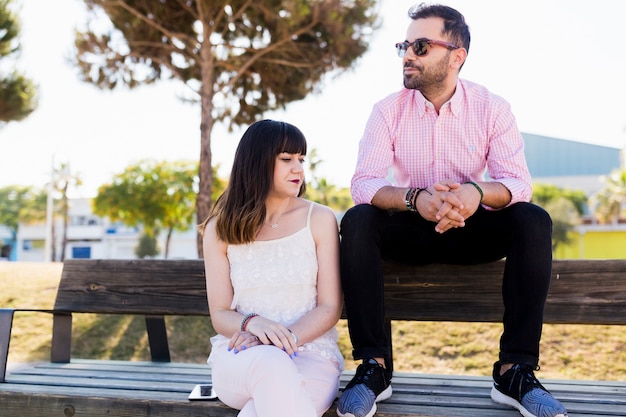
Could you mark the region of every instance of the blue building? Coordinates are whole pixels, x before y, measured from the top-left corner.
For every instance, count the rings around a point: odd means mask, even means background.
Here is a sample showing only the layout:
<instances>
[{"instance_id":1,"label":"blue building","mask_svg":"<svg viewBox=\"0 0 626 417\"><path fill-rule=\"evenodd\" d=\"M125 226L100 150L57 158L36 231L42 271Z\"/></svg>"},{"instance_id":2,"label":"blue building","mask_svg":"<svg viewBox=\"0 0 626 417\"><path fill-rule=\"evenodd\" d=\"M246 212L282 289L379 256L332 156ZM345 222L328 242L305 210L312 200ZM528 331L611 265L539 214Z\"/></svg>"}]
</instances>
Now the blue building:
<instances>
[{"instance_id":1,"label":"blue building","mask_svg":"<svg viewBox=\"0 0 626 417\"><path fill-rule=\"evenodd\" d=\"M525 153L529 169L534 182L555 185L562 188L585 191L589 197L604 187L604 177L613 171L624 167L623 153L621 149L526 133L521 133L525 141Z\"/></svg>"}]
</instances>

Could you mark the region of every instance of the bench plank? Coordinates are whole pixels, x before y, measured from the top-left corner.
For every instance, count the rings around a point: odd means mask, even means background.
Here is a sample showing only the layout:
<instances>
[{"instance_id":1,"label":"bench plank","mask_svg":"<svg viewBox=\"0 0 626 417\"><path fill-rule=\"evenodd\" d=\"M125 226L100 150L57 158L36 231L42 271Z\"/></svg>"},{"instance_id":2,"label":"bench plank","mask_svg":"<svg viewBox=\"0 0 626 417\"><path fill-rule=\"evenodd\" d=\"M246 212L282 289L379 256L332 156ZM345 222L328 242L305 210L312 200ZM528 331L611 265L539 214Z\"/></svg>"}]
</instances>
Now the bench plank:
<instances>
[{"instance_id":1,"label":"bench plank","mask_svg":"<svg viewBox=\"0 0 626 417\"><path fill-rule=\"evenodd\" d=\"M55 309L59 311L156 315L208 315L203 260L69 260L65 261ZM387 318L393 320L501 322L503 312L501 286L504 261L468 266L435 264L415 266L389 262L384 262L386 308ZM614 314L618 311L626 312L626 260L554 260L552 280L545 311L545 324L626 324L626 314Z\"/></svg>"},{"instance_id":2,"label":"bench plank","mask_svg":"<svg viewBox=\"0 0 626 417\"><path fill-rule=\"evenodd\" d=\"M0 402L4 405L0 415L31 417L49 415L104 416L115 417L160 415L165 416L236 416L236 412L217 401L188 401L187 396L196 383L210 383L210 368L204 364L173 364L95 360L74 360L69 364L40 364L16 369L7 376L7 382L0 385ZM427 417L519 417L517 411L493 403L489 397L492 381L489 377L397 373L393 379L394 394L391 399L379 404L378 417L422 416ZM571 417L594 416L626 416L626 383L582 381L544 380L546 387L555 393L569 409ZM350 379L355 371L346 371L341 378L342 388ZM332 407L324 416L336 416Z\"/></svg>"},{"instance_id":3,"label":"bench plank","mask_svg":"<svg viewBox=\"0 0 626 417\"><path fill-rule=\"evenodd\" d=\"M504 262L500 261L495 263L467 266L435 264L420 266L412 266L395 263L384 263L385 280L386 314L390 320L501 322L503 313L501 286ZM626 324L626 260L554 260L551 285L544 313L544 322L548 324Z\"/></svg>"},{"instance_id":4,"label":"bench plank","mask_svg":"<svg viewBox=\"0 0 626 417\"><path fill-rule=\"evenodd\" d=\"M60 311L118 314L183 315L208 315L204 266L202 260L140 260L65 260L54 309Z\"/></svg>"}]
</instances>

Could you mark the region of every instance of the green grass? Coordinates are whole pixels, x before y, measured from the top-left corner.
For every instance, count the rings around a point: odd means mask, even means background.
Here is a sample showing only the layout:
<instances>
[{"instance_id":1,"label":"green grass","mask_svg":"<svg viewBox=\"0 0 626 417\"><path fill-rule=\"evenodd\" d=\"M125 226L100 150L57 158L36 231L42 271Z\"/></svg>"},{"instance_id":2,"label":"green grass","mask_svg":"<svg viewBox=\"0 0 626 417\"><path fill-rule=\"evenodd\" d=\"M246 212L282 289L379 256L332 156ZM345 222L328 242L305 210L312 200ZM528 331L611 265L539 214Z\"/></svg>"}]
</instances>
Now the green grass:
<instances>
[{"instance_id":1,"label":"green grass","mask_svg":"<svg viewBox=\"0 0 626 417\"><path fill-rule=\"evenodd\" d=\"M395 370L413 372L476 375L490 375L492 363L497 357L497 349L501 328L500 324L470 323L394 322L393 327ZM542 339L541 378L602 380L626 380L626 327L616 326L545 325ZM143 317L82 314L75 315L72 358L86 358L148 360L149 354ZM42 309L52 308L62 268L61 264L1 262L0 267L0 307L12 307ZM49 359L52 321L49 314L21 312L15 315L8 364ZM208 319L200 317L167 317L167 323L172 360L180 362L204 363L210 350L209 338L215 333ZM351 360L351 347L345 322L341 321L338 326L341 347L348 369L355 369L356 363Z\"/></svg>"}]
</instances>

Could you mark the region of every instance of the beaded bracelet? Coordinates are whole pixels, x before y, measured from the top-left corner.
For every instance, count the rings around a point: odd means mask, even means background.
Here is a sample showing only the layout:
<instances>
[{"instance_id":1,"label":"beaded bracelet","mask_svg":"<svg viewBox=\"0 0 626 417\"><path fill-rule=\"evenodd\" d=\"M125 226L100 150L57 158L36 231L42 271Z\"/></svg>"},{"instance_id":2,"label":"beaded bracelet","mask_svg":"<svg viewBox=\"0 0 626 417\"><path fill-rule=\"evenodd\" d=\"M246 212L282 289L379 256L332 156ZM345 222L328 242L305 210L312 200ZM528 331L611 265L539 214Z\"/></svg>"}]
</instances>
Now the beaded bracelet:
<instances>
[{"instance_id":1,"label":"beaded bracelet","mask_svg":"<svg viewBox=\"0 0 626 417\"><path fill-rule=\"evenodd\" d=\"M246 328L248 324L251 319L258 316L258 314L254 313L248 313L244 318L241 323L240 330L242 331L246 331Z\"/></svg>"},{"instance_id":2,"label":"beaded bracelet","mask_svg":"<svg viewBox=\"0 0 626 417\"><path fill-rule=\"evenodd\" d=\"M405 204L408 211L410 211L415 212L416 210L414 203L415 194L418 190L415 188L409 188L406 193L405 196Z\"/></svg>"},{"instance_id":3,"label":"beaded bracelet","mask_svg":"<svg viewBox=\"0 0 626 417\"><path fill-rule=\"evenodd\" d=\"M463 183L466 184L470 184L474 186L478 191L480 194L480 202L482 202L484 196L483 191L480 186L477 183L470 181Z\"/></svg>"},{"instance_id":4,"label":"beaded bracelet","mask_svg":"<svg viewBox=\"0 0 626 417\"><path fill-rule=\"evenodd\" d=\"M424 191L431 195L433 194L425 188L410 188L407 192L405 196L405 204L408 210L413 212L417 212L416 205L417 199L420 193Z\"/></svg>"},{"instance_id":5,"label":"beaded bracelet","mask_svg":"<svg viewBox=\"0 0 626 417\"><path fill-rule=\"evenodd\" d=\"M412 201L412 206L415 207L416 207L416 205L417 199L420 193L424 191L431 195L433 194L425 188L419 188L417 189Z\"/></svg>"}]
</instances>

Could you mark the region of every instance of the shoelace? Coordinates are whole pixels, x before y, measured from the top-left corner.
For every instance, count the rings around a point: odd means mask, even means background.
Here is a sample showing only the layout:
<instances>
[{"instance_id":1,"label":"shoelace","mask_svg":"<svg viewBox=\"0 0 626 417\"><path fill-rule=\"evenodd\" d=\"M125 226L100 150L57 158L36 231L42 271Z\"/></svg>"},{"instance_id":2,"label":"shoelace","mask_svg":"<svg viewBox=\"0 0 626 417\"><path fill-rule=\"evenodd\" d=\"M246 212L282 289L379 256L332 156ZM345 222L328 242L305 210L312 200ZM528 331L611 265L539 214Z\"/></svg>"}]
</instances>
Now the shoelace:
<instances>
[{"instance_id":1,"label":"shoelace","mask_svg":"<svg viewBox=\"0 0 626 417\"><path fill-rule=\"evenodd\" d=\"M364 363L359 366L355 378L351 381L353 385L364 383L371 378L374 373L380 365L376 365L371 363Z\"/></svg>"},{"instance_id":2,"label":"shoelace","mask_svg":"<svg viewBox=\"0 0 626 417\"><path fill-rule=\"evenodd\" d=\"M537 387L546 390L543 387L534 375L534 371L539 369L539 367L534 368L530 366L522 365L516 365L512 368L514 371L514 373L510 383L510 389L517 385L517 389L518 399L521 399L525 393L531 390L527 387ZM527 388L525 392L523 390L525 384Z\"/></svg>"}]
</instances>

